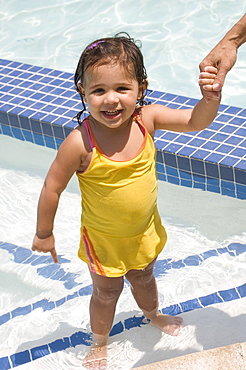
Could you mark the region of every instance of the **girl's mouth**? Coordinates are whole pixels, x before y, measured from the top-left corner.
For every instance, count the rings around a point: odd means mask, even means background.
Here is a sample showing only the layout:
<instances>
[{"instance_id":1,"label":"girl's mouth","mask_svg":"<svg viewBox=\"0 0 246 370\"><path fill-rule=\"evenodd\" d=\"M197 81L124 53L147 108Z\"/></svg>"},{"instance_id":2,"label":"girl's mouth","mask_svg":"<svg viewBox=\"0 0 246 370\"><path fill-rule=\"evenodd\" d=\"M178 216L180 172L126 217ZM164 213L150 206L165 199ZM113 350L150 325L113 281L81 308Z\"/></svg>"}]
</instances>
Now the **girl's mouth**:
<instances>
[{"instance_id":1,"label":"girl's mouth","mask_svg":"<svg viewBox=\"0 0 246 370\"><path fill-rule=\"evenodd\" d=\"M111 119L116 118L121 114L122 110L104 110L106 111L102 111L102 113L106 118L110 118Z\"/></svg>"}]
</instances>

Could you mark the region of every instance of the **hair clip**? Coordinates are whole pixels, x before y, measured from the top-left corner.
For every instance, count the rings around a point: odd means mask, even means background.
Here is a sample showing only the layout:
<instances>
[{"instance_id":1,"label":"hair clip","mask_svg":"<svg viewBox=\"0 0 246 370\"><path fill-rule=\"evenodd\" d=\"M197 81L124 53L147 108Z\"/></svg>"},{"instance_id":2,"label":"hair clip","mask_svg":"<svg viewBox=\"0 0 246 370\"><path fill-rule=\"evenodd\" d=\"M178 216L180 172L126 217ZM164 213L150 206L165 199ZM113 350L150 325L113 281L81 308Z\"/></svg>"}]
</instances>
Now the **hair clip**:
<instances>
[{"instance_id":1,"label":"hair clip","mask_svg":"<svg viewBox=\"0 0 246 370\"><path fill-rule=\"evenodd\" d=\"M88 47L87 46L87 50L92 50L93 49L101 43L105 42L106 41L103 40L95 42Z\"/></svg>"}]
</instances>

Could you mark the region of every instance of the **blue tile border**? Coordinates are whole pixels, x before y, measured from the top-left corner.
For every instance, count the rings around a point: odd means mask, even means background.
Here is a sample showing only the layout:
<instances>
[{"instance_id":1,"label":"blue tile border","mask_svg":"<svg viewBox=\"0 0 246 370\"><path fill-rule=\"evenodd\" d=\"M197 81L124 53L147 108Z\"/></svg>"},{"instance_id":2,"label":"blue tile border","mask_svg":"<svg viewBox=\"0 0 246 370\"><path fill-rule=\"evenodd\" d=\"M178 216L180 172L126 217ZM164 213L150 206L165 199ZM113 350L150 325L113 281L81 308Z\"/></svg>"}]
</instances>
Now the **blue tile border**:
<instances>
[{"instance_id":1,"label":"blue tile border","mask_svg":"<svg viewBox=\"0 0 246 370\"><path fill-rule=\"evenodd\" d=\"M221 104L215 120L210 126L201 132L183 133L168 132L159 130L155 136L155 144L157 148L157 170L159 179L179 185L197 188L241 199L246 199L246 109ZM7 60L0 58L0 134L8 135L23 141L27 141L54 149L58 149L63 140L78 124L72 119L81 108L80 98L73 86L73 74ZM147 100L152 103L158 103L177 109L184 109L192 107L196 104L197 99L177 95L164 92L148 90ZM88 115L85 111L84 116Z\"/></svg>"},{"instance_id":2,"label":"blue tile border","mask_svg":"<svg viewBox=\"0 0 246 370\"><path fill-rule=\"evenodd\" d=\"M28 349L6 356L0 358L0 370L7 370L31 362L48 355L74 347L78 345L91 346L91 333L79 331L74 333L69 337L58 338L52 342ZM162 313L172 315L176 315L210 306L216 304L241 299L246 297L246 283L236 287L211 293L205 296L198 297L166 307L161 309ZM171 259L161 260L157 260L155 267L155 274L157 277L162 275L173 269L179 269L191 266L199 266L206 260L226 253L233 257L235 257L246 252L246 244L236 243L232 243L227 246L207 251L197 255L189 256L182 260L176 261ZM57 301L49 301L45 299L25 307L19 307L9 313L0 316L0 325L4 325L8 321L17 316L27 315L33 310L40 307L44 311L51 310L63 304L68 300L91 294L92 285L81 288L72 294ZM26 263L29 259L29 263L34 262L35 258L39 260L43 265L44 261L50 259L43 256L37 256L27 249L20 254L25 255L20 261L19 256L18 246L12 244L0 242L0 246L14 255L14 262ZM115 324L110 333L110 337L119 334L126 330L146 325L146 321L144 320L144 316L133 316L126 319Z\"/></svg>"}]
</instances>

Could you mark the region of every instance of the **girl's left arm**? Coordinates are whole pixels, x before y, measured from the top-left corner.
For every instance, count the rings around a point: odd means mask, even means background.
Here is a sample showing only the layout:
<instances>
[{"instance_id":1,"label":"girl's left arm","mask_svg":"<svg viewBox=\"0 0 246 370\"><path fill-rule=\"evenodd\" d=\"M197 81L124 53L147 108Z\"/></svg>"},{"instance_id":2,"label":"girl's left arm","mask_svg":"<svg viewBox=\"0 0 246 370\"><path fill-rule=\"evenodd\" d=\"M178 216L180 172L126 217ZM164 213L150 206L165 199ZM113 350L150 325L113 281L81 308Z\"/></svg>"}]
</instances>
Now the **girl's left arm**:
<instances>
[{"instance_id":1,"label":"girl's left arm","mask_svg":"<svg viewBox=\"0 0 246 370\"><path fill-rule=\"evenodd\" d=\"M203 130L211 124L215 118L219 107L221 95L212 100L207 101L203 98L197 103L193 109L172 109L159 104L145 106L142 110L142 117L151 134L153 134L155 130L167 130L179 132L190 132ZM199 80L199 84L209 90L212 85L217 72L216 67L207 67L205 72L200 73Z\"/></svg>"}]
</instances>

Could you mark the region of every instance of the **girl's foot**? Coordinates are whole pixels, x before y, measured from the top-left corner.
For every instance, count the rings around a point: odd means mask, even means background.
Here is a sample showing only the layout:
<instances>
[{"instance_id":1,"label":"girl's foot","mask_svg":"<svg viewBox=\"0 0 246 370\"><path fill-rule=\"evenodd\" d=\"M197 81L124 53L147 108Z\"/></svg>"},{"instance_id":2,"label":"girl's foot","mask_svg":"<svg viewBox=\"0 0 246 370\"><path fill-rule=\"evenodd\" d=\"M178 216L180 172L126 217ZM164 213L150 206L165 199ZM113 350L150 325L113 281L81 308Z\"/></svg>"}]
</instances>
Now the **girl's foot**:
<instances>
[{"instance_id":1,"label":"girl's foot","mask_svg":"<svg viewBox=\"0 0 246 370\"><path fill-rule=\"evenodd\" d=\"M83 366L88 369L99 370L105 370L107 367L107 346L99 347L97 346L93 347L93 345L83 361Z\"/></svg>"},{"instance_id":2,"label":"girl's foot","mask_svg":"<svg viewBox=\"0 0 246 370\"><path fill-rule=\"evenodd\" d=\"M93 334L93 344L88 353L83 361L83 366L88 369L99 370L105 370L107 367L107 351L108 335L99 335Z\"/></svg>"},{"instance_id":3,"label":"girl's foot","mask_svg":"<svg viewBox=\"0 0 246 370\"><path fill-rule=\"evenodd\" d=\"M183 319L181 317L165 315L161 313L157 310L156 309L148 313L145 310L144 314L147 318L151 320L151 323L160 329L167 334L174 336L177 336L182 326Z\"/></svg>"}]
</instances>

